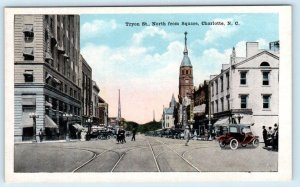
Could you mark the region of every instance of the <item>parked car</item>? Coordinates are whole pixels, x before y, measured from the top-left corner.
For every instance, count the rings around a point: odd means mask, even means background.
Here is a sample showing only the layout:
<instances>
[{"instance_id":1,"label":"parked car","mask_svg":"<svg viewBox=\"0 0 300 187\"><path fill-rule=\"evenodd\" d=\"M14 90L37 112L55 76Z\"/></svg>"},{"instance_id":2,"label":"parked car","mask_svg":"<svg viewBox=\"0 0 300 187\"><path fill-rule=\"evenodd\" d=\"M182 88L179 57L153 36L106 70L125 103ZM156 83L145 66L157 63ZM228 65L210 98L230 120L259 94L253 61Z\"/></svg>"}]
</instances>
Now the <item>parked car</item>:
<instances>
[{"instance_id":1,"label":"parked car","mask_svg":"<svg viewBox=\"0 0 300 187\"><path fill-rule=\"evenodd\" d=\"M226 129L225 133L217 138L219 143L220 147L223 148L227 145L229 145L231 149L235 150L235 148L236 150L240 144L242 147L246 147L247 145L251 145L256 148L257 147L259 146L259 137L254 135L253 134L250 127L252 125L240 124L229 124L223 126L227 128L223 128Z\"/></svg>"},{"instance_id":2,"label":"parked car","mask_svg":"<svg viewBox=\"0 0 300 187\"><path fill-rule=\"evenodd\" d=\"M97 138L103 140L109 139L113 137L113 133L110 131L104 130L100 130L102 131L99 131Z\"/></svg>"}]
</instances>

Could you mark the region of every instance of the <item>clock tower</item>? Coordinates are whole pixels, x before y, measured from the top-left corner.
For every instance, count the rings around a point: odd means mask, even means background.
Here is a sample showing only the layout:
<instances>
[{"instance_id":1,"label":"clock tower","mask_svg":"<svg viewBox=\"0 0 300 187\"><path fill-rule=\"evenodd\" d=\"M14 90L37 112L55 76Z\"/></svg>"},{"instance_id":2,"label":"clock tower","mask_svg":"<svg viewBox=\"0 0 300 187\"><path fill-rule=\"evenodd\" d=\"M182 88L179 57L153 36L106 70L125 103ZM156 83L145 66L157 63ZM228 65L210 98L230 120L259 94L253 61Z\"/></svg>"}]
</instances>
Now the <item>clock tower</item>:
<instances>
[{"instance_id":1,"label":"clock tower","mask_svg":"<svg viewBox=\"0 0 300 187\"><path fill-rule=\"evenodd\" d=\"M187 32L185 32L185 45L183 55L184 55L182 60L181 63L179 71L179 93L178 98L179 96L179 102L181 103L183 98L186 96L189 98L191 98L194 86L193 83L193 68L190 60L188 55L187 42Z\"/></svg>"}]
</instances>

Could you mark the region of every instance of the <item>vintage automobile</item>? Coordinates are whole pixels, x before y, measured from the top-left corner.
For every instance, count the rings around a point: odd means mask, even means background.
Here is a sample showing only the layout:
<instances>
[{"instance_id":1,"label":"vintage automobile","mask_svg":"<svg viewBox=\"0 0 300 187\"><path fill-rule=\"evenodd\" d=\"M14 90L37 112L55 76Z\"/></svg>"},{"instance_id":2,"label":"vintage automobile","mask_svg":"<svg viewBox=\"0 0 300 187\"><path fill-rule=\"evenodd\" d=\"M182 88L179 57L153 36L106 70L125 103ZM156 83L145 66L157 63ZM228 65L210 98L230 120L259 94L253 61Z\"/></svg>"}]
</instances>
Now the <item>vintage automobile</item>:
<instances>
[{"instance_id":1,"label":"vintage automobile","mask_svg":"<svg viewBox=\"0 0 300 187\"><path fill-rule=\"evenodd\" d=\"M235 148L236 150L240 144L242 147L246 147L247 145L251 145L256 148L259 144L259 137L254 135L253 134L250 127L252 125L240 124L229 124L227 125L223 125L221 128L223 133L217 138L219 143L220 147L223 148L227 145L229 145L231 149L235 150Z\"/></svg>"}]
</instances>

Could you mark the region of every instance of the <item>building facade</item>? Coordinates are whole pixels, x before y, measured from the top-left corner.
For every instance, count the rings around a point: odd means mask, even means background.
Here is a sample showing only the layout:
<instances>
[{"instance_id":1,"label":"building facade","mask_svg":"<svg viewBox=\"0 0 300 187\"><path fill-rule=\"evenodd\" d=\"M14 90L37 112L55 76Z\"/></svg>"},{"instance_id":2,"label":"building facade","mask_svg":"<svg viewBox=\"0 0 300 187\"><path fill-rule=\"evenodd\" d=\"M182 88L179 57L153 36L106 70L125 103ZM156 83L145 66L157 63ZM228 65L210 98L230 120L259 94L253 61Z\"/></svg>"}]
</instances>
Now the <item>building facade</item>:
<instances>
[{"instance_id":1,"label":"building facade","mask_svg":"<svg viewBox=\"0 0 300 187\"><path fill-rule=\"evenodd\" d=\"M80 20L79 15L16 15L14 22L14 62L15 102L14 106L15 116L14 133L15 137L15 141L20 141L31 140L36 133L41 129L46 132L46 139L64 139L67 133L67 126L80 120L81 106L80 97L81 91L79 83L79 64L80 42ZM71 114L72 118L66 119L62 116L66 113Z\"/></svg>"},{"instance_id":2,"label":"building facade","mask_svg":"<svg viewBox=\"0 0 300 187\"><path fill-rule=\"evenodd\" d=\"M233 48L232 54L230 60L230 64L224 64L220 74L218 75L211 76L210 83L210 109L214 119L217 120L214 125L218 125L230 122L236 123L253 124L252 129L254 133L262 137L262 126L272 126L276 123L278 123L278 109L279 99L278 95L279 91L279 41L277 41L278 45L278 48L271 48L268 50L260 50L258 42L246 42L246 57L236 57L235 49Z\"/></svg>"},{"instance_id":3,"label":"building facade","mask_svg":"<svg viewBox=\"0 0 300 187\"><path fill-rule=\"evenodd\" d=\"M195 88L194 93L194 107L193 111L194 115L194 121L195 121L194 125L194 129L198 131L196 132L201 135L204 135L206 130L208 129L208 119L207 117L209 109L209 94L208 90L209 86L208 87L209 81L205 80L202 85L201 83L198 88Z\"/></svg>"},{"instance_id":4,"label":"building facade","mask_svg":"<svg viewBox=\"0 0 300 187\"><path fill-rule=\"evenodd\" d=\"M92 107L93 113L92 111L93 124L95 125L99 125L99 110L98 108L99 98L98 94L100 93L100 89L95 81L92 81L92 87L93 85L92 94Z\"/></svg>"},{"instance_id":5,"label":"building facade","mask_svg":"<svg viewBox=\"0 0 300 187\"><path fill-rule=\"evenodd\" d=\"M93 112L92 93L92 70L91 68L83 57L84 56L80 55L80 61L82 66L81 77L81 95L82 113L82 122L83 126L88 126L88 119L92 117Z\"/></svg>"},{"instance_id":6,"label":"building facade","mask_svg":"<svg viewBox=\"0 0 300 187\"><path fill-rule=\"evenodd\" d=\"M171 100L169 104L169 107L165 108L164 107L163 116L163 123L162 127L165 128L174 128L176 126L175 121L175 117L176 101L173 93Z\"/></svg>"},{"instance_id":7,"label":"building facade","mask_svg":"<svg viewBox=\"0 0 300 187\"><path fill-rule=\"evenodd\" d=\"M108 103L106 103L104 99L103 99L99 96L98 110L99 112L99 125L102 126L107 127L108 125Z\"/></svg>"}]
</instances>

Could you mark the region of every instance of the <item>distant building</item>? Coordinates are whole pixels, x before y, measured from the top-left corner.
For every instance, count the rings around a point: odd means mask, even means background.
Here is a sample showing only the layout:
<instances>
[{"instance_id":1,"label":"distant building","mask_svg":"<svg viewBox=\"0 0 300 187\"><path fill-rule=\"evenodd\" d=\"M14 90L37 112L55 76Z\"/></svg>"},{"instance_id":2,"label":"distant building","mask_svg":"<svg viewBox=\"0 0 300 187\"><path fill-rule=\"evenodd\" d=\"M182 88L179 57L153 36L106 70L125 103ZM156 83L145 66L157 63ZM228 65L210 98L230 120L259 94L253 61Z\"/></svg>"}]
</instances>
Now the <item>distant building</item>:
<instances>
[{"instance_id":1,"label":"distant building","mask_svg":"<svg viewBox=\"0 0 300 187\"><path fill-rule=\"evenodd\" d=\"M92 70L91 68L83 57L84 56L80 55L80 60L82 67L81 78L80 76L81 82L81 94L82 112L82 124L85 126L87 126L87 120L92 117L93 113L92 91Z\"/></svg>"},{"instance_id":2,"label":"distant building","mask_svg":"<svg viewBox=\"0 0 300 187\"><path fill-rule=\"evenodd\" d=\"M176 124L175 123L175 117L174 117L176 105L176 101L174 95L175 94L173 94L168 108L164 108L163 115L163 128L174 128Z\"/></svg>"},{"instance_id":3,"label":"distant building","mask_svg":"<svg viewBox=\"0 0 300 187\"><path fill-rule=\"evenodd\" d=\"M106 126L104 127L108 126L108 103L106 103L104 99L102 99L99 95L98 99L99 101L98 105L99 121L99 125L102 126Z\"/></svg>"},{"instance_id":4,"label":"distant building","mask_svg":"<svg viewBox=\"0 0 300 187\"><path fill-rule=\"evenodd\" d=\"M258 42L246 42L246 57L236 57L235 49L233 47L230 64L223 64L222 69L220 74L211 76L210 81L210 90L211 96L210 101L210 109L214 120L218 120L213 124L216 126L225 123L232 122L248 124L254 123L252 129L261 137L263 125L267 126L272 126L276 123L278 123L279 85L279 49L273 50L260 50ZM276 44L279 48L279 42Z\"/></svg>"},{"instance_id":5,"label":"distant building","mask_svg":"<svg viewBox=\"0 0 300 187\"><path fill-rule=\"evenodd\" d=\"M46 139L64 139L67 132L67 125L72 126L72 124L81 120L81 108L80 95L81 91L79 82L80 72L80 64L79 60L80 48L80 20L79 15L15 15L14 24L14 87L15 101L14 105L15 117L14 131L15 141L20 141L31 140L34 134L43 129L46 134ZM34 119L29 116L34 113L37 116L35 129L34 126ZM67 113L73 116L67 121L62 115Z\"/></svg>"},{"instance_id":6,"label":"distant building","mask_svg":"<svg viewBox=\"0 0 300 187\"><path fill-rule=\"evenodd\" d=\"M99 98L98 94L100 93L100 89L95 81L92 81L92 87L93 85L92 92L92 110L93 110L92 114L93 124L95 125L99 125L99 112L98 108Z\"/></svg>"}]
</instances>

